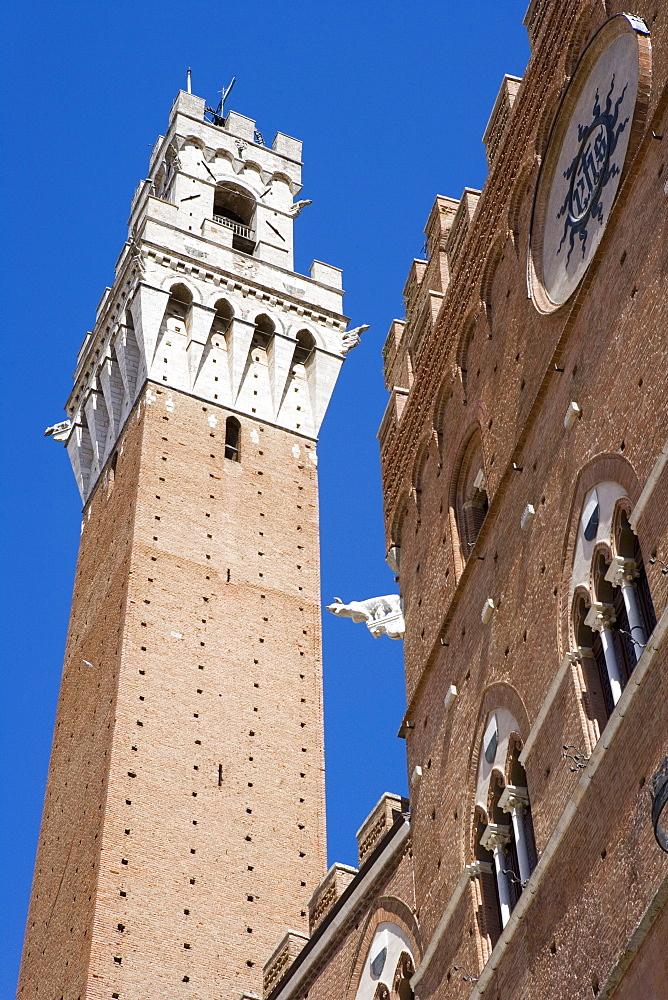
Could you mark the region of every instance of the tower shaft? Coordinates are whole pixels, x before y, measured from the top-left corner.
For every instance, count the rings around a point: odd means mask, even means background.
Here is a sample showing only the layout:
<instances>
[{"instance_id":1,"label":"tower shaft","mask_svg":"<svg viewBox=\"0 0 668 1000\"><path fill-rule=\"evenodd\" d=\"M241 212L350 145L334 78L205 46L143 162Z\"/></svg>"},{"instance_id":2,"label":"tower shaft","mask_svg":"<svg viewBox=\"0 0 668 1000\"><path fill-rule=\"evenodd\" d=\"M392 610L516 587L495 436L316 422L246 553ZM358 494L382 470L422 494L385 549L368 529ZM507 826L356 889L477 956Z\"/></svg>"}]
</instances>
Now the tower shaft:
<instances>
[{"instance_id":1,"label":"tower shaft","mask_svg":"<svg viewBox=\"0 0 668 1000\"><path fill-rule=\"evenodd\" d=\"M79 560L19 991L21 998L156 1000L167 997L230 998L260 993L262 964L285 929L306 930L305 901L325 871L325 837L316 434L344 356L340 271L317 263L308 278L292 274L292 220L285 197L300 190L299 142L278 135L271 150L255 142L253 123L231 113L223 129L203 121L203 100L181 93L173 109L168 135L156 145L150 176L133 201L130 238L120 257L115 284L102 298L95 327L80 352L68 414L67 446L85 505ZM272 247L265 223L274 213L287 249Z\"/></svg>"}]
</instances>

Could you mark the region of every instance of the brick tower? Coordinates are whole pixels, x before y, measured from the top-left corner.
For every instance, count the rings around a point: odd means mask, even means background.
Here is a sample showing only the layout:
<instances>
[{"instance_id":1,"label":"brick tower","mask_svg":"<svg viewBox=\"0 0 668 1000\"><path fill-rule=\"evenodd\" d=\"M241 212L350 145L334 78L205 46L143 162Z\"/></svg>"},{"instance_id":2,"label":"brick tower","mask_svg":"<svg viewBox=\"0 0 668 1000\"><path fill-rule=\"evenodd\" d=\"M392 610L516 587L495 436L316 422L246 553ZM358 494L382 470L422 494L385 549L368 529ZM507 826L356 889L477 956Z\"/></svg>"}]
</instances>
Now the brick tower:
<instances>
[{"instance_id":1,"label":"brick tower","mask_svg":"<svg viewBox=\"0 0 668 1000\"><path fill-rule=\"evenodd\" d=\"M261 993L261 967L282 932L306 929L305 901L325 871L325 847L316 436L345 353L359 338L345 334L340 270L315 261L307 278L293 272L292 229L303 203L292 202L301 187L301 142L279 133L268 148L251 120L232 112L224 118L207 113L204 100L180 91L131 208L128 239L78 358L66 421L50 430L66 443L84 503L81 545L19 989L20 998L120 1000L232 1000Z\"/></svg>"}]
</instances>

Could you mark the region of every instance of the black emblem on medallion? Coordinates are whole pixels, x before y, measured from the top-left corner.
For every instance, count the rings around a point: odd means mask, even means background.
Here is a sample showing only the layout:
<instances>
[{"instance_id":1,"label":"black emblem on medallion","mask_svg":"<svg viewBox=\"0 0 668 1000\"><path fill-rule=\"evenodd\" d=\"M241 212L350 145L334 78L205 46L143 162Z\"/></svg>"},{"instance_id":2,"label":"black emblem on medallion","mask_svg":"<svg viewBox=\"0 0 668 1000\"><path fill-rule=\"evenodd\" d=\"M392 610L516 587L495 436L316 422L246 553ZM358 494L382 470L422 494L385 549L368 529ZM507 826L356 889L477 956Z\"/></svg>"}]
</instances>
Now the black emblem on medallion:
<instances>
[{"instance_id":1,"label":"black emblem on medallion","mask_svg":"<svg viewBox=\"0 0 668 1000\"><path fill-rule=\"evenodd\" d=\"M578 152L563 174L569 185L565 199L557 215L557 219L565 218L563 234L556 253L559 253L567 237L570 243L565 264L568 264L575 245L576 237L580 240L583 259L586 251L588 235L588 225L592 219L603 225L602 192L611 179L620 173L620 168L612 160L619 138L629 122L629 115L618 125L619 110L627 89L627 84L612 106L616 78L613 74L605 102L605 108L601 108L598 89L595 96L591 122L578 125Z\"/></svg>"}]
</instances>

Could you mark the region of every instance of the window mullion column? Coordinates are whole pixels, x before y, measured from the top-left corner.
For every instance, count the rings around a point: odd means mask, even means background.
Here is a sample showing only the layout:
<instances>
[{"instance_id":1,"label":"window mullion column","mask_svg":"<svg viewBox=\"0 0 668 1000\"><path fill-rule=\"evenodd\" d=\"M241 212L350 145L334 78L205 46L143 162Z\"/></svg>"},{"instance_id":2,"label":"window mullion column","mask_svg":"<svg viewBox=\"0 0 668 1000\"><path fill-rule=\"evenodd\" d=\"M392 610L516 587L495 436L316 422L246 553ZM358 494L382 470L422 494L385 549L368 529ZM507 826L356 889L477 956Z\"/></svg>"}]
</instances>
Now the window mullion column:
<instances>
[{"instance_id":1,"label":"window mullion column","mask_svg":"<svg viewBox=\"0 0 668 1000\"><path fill-rule=\"evenodd\" d=\"M618 556L613 559L605 578L614 586L620 586L628 620L634 654L637 662L643 653L647 639L643 621L638 604L634 581L639 574L635 560Z\"/></svg>"},{"instance_id":2,"label":"window mullion column","mask_svg":"<svg viewBox=\"0 0 668 1000\"><path fill-rule=\"evenodd\" d=\"M500 907L502 928L506 926L510 917L512 906L507 874L507 860L505 852L505 847L511 839L511 827L497 824L488 824L481 838L481 843L484 848L493 853L495 873Z\"/></svg>"},{"instance_id":3,"label":"window mullion column","mask_svg":"<svg viewBox=\"0 0 668 1000\"><path fill-rule=\"evenodd\" d=\"M622 694L622 680L615 651L611 625L616 621L615 611L612 605L597 602L593 602L584 622L593 631L598 631L600 635L613 701L616 706Z\"/></svg>"},{"instance_id":4,"label":"window mullion column","mask_svg":"<svg viewBox=\"0 0 668 1000\"><path fill-rule=\"evenodd\" d=\"M507 785L499 800L499 806L505 812L510 814L511 818L519 867L519 876L523 886L531 876L531 867L529 857L524 817L529 805L528 792L526 788L511 785Z\"/></svg>"}]
</instances>

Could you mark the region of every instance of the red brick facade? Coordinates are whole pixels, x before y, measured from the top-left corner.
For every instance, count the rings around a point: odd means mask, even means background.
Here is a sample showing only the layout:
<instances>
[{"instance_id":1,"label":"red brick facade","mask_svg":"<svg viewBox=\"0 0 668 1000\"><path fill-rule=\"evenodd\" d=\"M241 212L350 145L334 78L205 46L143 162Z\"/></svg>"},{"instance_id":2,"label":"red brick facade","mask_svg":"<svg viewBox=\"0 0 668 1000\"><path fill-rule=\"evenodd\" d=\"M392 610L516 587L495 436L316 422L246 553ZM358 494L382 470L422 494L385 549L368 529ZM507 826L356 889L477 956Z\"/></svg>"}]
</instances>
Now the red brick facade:
<instances>
[{"instance_id":1,"label":"red brick facade","mask_svg":"<svg viewBox=\"0 0 668 1000\"><path fill-rule=\"evenodd\" d=\"M620 24L621 5L600 0L532 0L526 20L533 51L524 80L505 80L486 133L490 172L484 191L437 199L426 226L429 260L414 262L406 285L407 317L393 324L384 353L389 403L380 434L388 550L394 548L405 607L406 741L412 807L385 796L360 834L360 870L332 868L325 878L316 478L307 443L296 459L290 432L244 417L241 463L223 459L224 411L187 394L145 389L126 425L113 471L111 461L88 503L19 996L82 998L236 997L264 989L269 1000L465 1000L661 999L668 995L667 935L668 861L651 828L651 779L668 753L668 418L664 374L668 361L668 7L648 0ZM601 30L637 38L640 84L626 158L602 240L577 290L553 311L527 293L528 247L536 253L538 192L559 122Z\"/></svg>"},{"instance_id":2,"label":"red brick facade","mask_svg":"<svg viewBox=\"0 0 668 1000\"><path fill-rule=\"evenodd\" d=\"M311 442L300 440L300 459L293 456L294 437L278 428L242 419L240 462L224 459L225 410L149 384L139 399L120 440L113 474L110 465L87 503L53 753L19 991L20 998L97 998L232 997L261 990L262 965L283 927L307 929L306 900L325 870L323 751L319 599L317 485Z\"/></svg>"}]
</instances>

